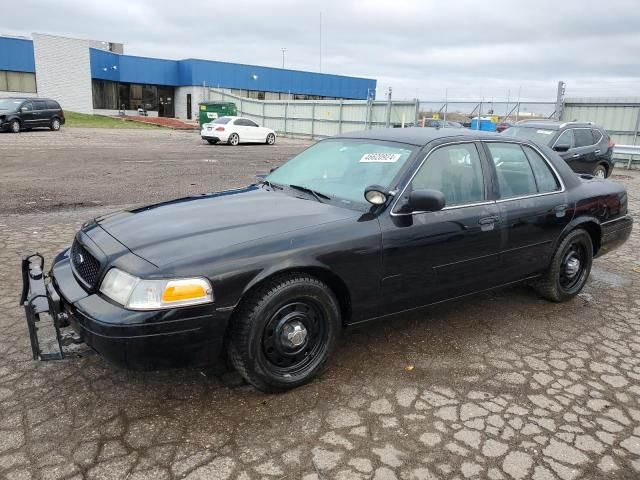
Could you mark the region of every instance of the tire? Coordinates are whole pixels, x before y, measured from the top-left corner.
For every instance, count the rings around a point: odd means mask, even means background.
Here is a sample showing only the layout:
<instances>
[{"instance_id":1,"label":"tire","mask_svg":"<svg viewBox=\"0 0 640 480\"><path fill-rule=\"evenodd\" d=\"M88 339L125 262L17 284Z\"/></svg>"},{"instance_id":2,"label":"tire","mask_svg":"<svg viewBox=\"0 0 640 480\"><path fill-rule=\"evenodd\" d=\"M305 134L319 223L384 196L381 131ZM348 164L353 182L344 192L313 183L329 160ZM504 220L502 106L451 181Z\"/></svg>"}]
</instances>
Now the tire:
<instances>
[{"instance_id":1,"label":"tire","mask_svg":"<svg viewBox=\"0 0 640 480\"><path fill-rule=\"evenodd\" d=\"M341 323L339 304L331 289L317 278L304 273L294 273L273 278L260 287L241 303L232 321L228 351L230 363L247 381L263 392L278 392L288 390L305 384L323 371L340 335Z\"/></svg>"},{"instance_id":2,"label":"tire","mask_svg":"<svg viewBox=\"0 0 640 480\"><path fill-rule=\"evenodd\" d=\"M600 164L595 167L595 168L592 173L593 177L603 178L607 178L607 169L604 165Z\"/></svg>"},{"instance_id":3,"label":"tire","mask_svg":"<svg viewBox=\"0 0 640 480\"><path fill-rule=\"evenodd\" d=\"M271 133L269 133L266 138L266 144L269 145L274 145L276 140L275 134Z\"/></svg>"},{"instance_id":4,"label":"tire","mask_svg":"<svg viewBox=\"0 0 640 480\"><path fill-rule=\"evenodd\" d=\"M218 140L210 139L206 139L206 140L209 144L213 145L218 143Z\"/></svg>"},{"instance_id":5,"label":"tire","mask_svg":"<svg viewBox=\"0 0 640 480\"><path fill-rule=\"evenodd\" d=\"M233 133L229 136L228 140L228 144L233 146L237 146L238 145L240 140L238 134L234 133Z\"/></svg>"},{"instance_id":6,"label":"tire","mask_svg":"<svg viewBox=\"0 0 640 480\"><path fill-rule=\"evenodd\" d=\"M61 123L60 125L60 120L56 118L55 118L51 120L50 125L50 129L53 131L59 131L60 129Z\"/></svg>"},{"instance_id":7,"label":"tire","mask_svg":"<svg viewBox=\"0 0 640 480\"><path fill-rule=\"evenodd\" d=\"M577 295L585 285L590 273L593 257L593 245L590 235L584 230L579 228L570 232L560 243L555 252L549 269L535 285L539 293L548 300L555 302L563 302L569 300Z\"/></svg>"},{"instance_id":8,"label":"tire","mask_svg":"<svg viewBox=\"0 0 640 480\"><path fill-rule=\"evenodd\" d=\"M15 119L11 121L9 127L9 131L13 133L19 133L21 129L21 125L19 120Z\"/></svg>"}]
</instances>

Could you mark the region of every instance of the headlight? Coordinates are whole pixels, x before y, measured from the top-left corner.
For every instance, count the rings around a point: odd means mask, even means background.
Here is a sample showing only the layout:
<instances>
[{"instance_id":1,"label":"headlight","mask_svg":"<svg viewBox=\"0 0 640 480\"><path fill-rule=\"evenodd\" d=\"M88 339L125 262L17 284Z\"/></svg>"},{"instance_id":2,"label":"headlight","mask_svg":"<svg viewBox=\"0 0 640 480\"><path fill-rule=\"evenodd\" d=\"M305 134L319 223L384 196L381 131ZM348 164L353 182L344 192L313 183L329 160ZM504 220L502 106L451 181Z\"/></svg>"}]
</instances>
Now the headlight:
<instances>
[{"instance_id":1,"label":"headlight","mask_svg":"<svg viewBox=\"0 0 640 480\"><path fill-rule=\"evenodd\" d=\"M103 294L127 308L133 310L153 310L195 305L213 302L213 294L211 285L208 280L201 278L146 280L138 278L116 268L112 268L107 272L99 289Z\"/></svg>"}]
</instances>

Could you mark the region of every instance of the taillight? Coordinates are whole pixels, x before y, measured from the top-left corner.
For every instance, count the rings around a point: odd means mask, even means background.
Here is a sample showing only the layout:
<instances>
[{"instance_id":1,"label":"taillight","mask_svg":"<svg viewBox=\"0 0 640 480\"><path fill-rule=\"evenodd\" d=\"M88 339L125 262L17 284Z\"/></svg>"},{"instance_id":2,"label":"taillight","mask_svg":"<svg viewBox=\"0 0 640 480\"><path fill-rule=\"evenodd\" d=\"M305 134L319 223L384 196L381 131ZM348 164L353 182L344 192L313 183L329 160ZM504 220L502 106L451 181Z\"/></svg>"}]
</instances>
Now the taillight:
<instances>
[{"instance_id":1,"label":"taillight","mask_svg":"<svg viewBox=\"0 0 640 480\"><path fill-rule=\"evenodd\" d=\"M219 127L218 127L214 130L217 131L224 131L225 129L225 128L221 126Z\"/></svg>"},{"instance_id":2,"label":"taillight","mask_svg":"<svg viewBox=\"0 0 640 480\"><path fill-rule=\"evenodd\" d=\"M608 147L611 149L615 147L615 143L610 137Z\"/></svg>"}]
</instances>

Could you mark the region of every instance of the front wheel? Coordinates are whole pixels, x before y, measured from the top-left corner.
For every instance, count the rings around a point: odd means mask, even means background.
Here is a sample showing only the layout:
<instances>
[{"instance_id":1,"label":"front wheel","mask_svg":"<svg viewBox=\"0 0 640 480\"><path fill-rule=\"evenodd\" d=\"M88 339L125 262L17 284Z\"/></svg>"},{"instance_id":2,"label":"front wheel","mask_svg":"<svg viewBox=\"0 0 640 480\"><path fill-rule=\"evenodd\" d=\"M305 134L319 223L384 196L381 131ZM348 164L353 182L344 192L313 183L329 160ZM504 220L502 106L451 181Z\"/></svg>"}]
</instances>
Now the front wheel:
<instances>
[{"instance_id":1,"label":"front wheel","mask_svg":"<svg viewBox=\"0 0 640 480\"><path fill-rule=\"evenodd\" d=\"M322 371L338 340L341 322L337 299L329 287L317 278L303 273L294 273L274 278L263 285L241 304L234 316L228 350L229 358L235 369L250 383L261 391L270 392L284 391L307 383Z\"/></svg>"},{"instance_id":2,"label":"front wheel","mask_svg":"<svg viewBox=\"0 0 640 480\"><path fill-rule=\"evenodd\" d=\"M234 133L230 135L228 139L228 144L233 146L237 146L239 143L239 136L235 133Z\"/></svg>"},{"instance_id":3,"label":"front wheel","mask_svg":"<svg viewBox=\"0 0 640 480\"><path fill-rule=\"evenodd\" d=\"M275 134L271 133L267 135L266 140L266 144L270 145L274 145L276 140Z\"/></svg>"},{"instance_id":4,"label":"front wheel","mask_svg":"<svg viewBox=\"0 0 640 480\"><path fill-rule=\"evenodd\" d=\"M9 129L12 133L19 133L21 129L21 125L19 121L17 120L12 120L10 124Z\"/></svg>"},{"instance_id":5,"label":"front wheel","mask_svg":"<svg viewBox=\"0 0 640 480\"><path fill-rule=\"evenodd\" d=\"M593 176L599 178L606 178L607 176L607 170L605 166L601 164L597 166L596 166L593 172Z\"/></svg>"},{"instance_id":6,"label":"front wheel","mask_svg":"<svg viewBox=\"0 0 640 480\"><path fill-rule=\"evenodd\" d=\"M570 232L562 241L555 252L549 269L539 281L536 286L538 291L544 298L556 302L566 301L577 295L585 285L590 273L593 257L593 244L590 236L584 229L577 229Z\"/></svg>"},{"instance_id":7,"label":"front wheel","mask_svg":"<svg viewBox=\"0 0 640 480\"><path fill-rule=\"evenodd\" d=\"M60 128L61 124L59 119L55 118L51 121L50 125L50 129L54 131L56 131L60 130Z\"/></svg>"}]
</instances>

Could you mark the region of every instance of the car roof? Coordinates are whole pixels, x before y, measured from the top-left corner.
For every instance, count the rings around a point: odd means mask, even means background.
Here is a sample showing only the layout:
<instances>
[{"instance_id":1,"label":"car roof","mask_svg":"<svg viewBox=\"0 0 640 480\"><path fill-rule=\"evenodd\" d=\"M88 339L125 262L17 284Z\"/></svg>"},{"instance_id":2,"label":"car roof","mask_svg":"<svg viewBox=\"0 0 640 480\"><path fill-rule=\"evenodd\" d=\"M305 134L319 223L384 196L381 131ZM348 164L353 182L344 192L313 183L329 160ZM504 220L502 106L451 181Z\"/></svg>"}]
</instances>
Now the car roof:
<instances>
[{"instance_id":1,"label":"car roof","mask_svg":"<svg viewBox=\"0 0 640 480\"><path fill-rule=\"evenodd\" d=\"M555 120L549 120L540 119L536 120L526 120L518 122L514 126L520 127L531 128L537 128L551 130L558 130L563 128L567 126L578 127L598 127L591 122L579 122L575 121L571 122L566 122Z\"/></svg>"},{"instance_id":2,"label":"car roof","mask_svg":"<svg viewBox=\"0 0 640 480\"><path fill-rule=\"evenodd\" d=\"M433 128L433 127L411 127L407 128L383 128L351 132L339 135L331 138L349 138L366 139L404 143L419 146L424 146L431 142L442 138L465 137L477 139L490 139L503 138L498 133L466 129Z\"/></svg>"}]
</instances>

